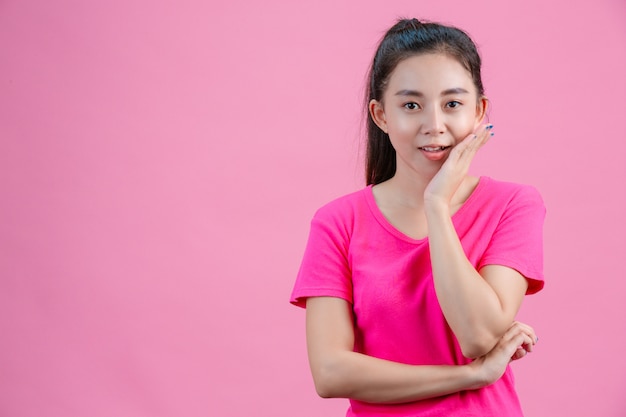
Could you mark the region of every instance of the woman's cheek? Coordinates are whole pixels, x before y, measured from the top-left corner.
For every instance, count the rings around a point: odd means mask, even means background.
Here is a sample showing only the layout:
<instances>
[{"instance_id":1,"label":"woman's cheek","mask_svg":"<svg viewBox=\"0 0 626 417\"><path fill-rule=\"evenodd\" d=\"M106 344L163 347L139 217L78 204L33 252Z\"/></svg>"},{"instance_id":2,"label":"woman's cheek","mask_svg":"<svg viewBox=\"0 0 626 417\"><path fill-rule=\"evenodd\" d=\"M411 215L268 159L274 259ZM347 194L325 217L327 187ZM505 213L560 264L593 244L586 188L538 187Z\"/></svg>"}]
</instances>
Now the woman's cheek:
<instances>
[{"instance_id":1,"label":"woman's cheek","mask_svg":"<svg viewBox=\"0 0 626 417\"><path fill-rule=\"evenodd\" d=\"M412 128L413 123L411 117L407 115L403 115L401 114L394 118L395 131L401 134L409 132Z\"/></svg>"},{"instance_id":2,"label":"woman's cheek","mask_svg":"<svg viewBox=\"0 0 626 417\"><path fill-rule=\"evenodd\" d=\"M474 133L478 127L478 125L475 126L470 123L471 124L465 125L467 126L460 127L451 132L453 137L455 138L455 142L458 144L468 136Z\"/></svg>"}]
</instances>

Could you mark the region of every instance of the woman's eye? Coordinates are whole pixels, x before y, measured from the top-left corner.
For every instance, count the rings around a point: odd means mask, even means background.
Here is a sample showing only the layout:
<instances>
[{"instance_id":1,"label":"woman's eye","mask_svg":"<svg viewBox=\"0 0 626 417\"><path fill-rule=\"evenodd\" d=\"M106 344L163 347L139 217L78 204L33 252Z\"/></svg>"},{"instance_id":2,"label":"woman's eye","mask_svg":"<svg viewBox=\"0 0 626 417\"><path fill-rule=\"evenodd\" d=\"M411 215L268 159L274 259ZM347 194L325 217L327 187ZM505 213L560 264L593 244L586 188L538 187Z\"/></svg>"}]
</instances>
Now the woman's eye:
<instances>
[{"instance_id":1,"label":"woman's eye","mask_svg":"<svg viewBox=\"0 0 626 417\"><path fill-rule=\"evenodd\" d=\"M418 104L413 102L409 102L404 105L405 108L409 110L414 110L419 109L419 105Z\"/></svg>"},{"instance_id":2,"label":"woman's eye","mask_svg":"<svg viewBox=\"0 0 626 417\"><path fill-rule=\"evenodd\" d=\"M455 108L460 106L461 104L460 102L456 101L451 101L446 104L446 107L451 108Z\"/></svg>"}]
</instances>

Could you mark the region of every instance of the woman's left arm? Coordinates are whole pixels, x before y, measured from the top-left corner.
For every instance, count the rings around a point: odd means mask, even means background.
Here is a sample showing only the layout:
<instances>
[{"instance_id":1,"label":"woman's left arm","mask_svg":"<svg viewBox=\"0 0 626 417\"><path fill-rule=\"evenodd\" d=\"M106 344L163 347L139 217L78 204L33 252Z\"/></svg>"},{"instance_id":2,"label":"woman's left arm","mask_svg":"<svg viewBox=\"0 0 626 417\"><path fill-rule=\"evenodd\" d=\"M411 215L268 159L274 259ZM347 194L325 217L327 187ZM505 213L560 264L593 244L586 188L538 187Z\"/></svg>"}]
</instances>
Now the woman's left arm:
<instances>
[{"instance_id":1,"label":"woman's left arm","mask_svg":"<svg viewBox=\"0 0 626 417\"><path fill-rule=\"evenodd\" d=\"M526 279L514 269L497 265L488 265L477 271L467 258L451 219L450 202L453 196L466 176L471 162L478 149L491 137L491 126L483 126L474 134L469 136L455 147L442 167L430 183L425 192L424 197L432 266L436 293L446 320L455 334L464 355L469 358L479 357L490 351L511 325L520 307L528 286Z\"/></svg>"}]
</instances>

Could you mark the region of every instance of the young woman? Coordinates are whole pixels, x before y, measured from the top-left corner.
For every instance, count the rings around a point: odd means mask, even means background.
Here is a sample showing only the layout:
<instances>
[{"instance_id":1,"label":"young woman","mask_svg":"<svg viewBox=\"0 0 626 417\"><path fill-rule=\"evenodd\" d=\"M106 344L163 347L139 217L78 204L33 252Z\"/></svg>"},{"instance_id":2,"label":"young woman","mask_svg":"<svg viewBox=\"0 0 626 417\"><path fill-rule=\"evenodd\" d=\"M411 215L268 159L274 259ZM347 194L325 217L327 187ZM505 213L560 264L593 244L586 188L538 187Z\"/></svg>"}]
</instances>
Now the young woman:
<instances>
[{"instance_id":1,"label":"young woman","mask_svg":"<svg viewBox=\"0 0 626 417\"><path fill-rule=\"evenodd\" d=\"M535 188L468 175L468 168L475 154L493 134L493 125L484 124L487 105L480 74L481 62L473 41L462 31L453 27L402 19L387 32L377 50L369 73L368 105L367 187L327 204L314 215L307 247L290 302L306 308L306 328L309 359L316 388L321 397L347 397L351 403L347 416L522 416L522 412L515 390L509 362L531 352L538 338L531 327L514 320L525 295L541 290L543 283L542 231L545 207Z\"/></svg>"}]
</instances>

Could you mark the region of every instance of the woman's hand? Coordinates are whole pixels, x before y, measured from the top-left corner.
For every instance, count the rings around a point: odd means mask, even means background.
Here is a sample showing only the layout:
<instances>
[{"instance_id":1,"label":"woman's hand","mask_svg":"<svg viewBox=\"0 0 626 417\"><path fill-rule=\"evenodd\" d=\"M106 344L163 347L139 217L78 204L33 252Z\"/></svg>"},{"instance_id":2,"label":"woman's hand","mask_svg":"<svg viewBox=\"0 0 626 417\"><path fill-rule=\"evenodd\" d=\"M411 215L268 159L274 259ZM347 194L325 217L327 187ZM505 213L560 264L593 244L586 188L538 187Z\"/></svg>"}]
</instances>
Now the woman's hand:
<instances>
[{"instance_id":1,"label":"woman's hand","mask_svg":"<svg viewBox=\"0 0 626 417\"><path fill-rule=\"evenodd\" d=\"M452 198L466 176L472 161L476 153L488 140L493 134L491 124L480 126L477 131L469 135L455 146L451 150L447 160L443 164L438 173L434 176L425 190L424 195L425 204L449 205Z\"/></svg>"},{"instance_id":2,"label":"woman's hand","mask_svg":"<svg viewBox=\"0 0 626 417\"><path fill-rule=\"evenodd\" d=\"M533 329L529 326L520 322L514 322L497 344L490 352L469 364L477 370L482 386L490 385L499 379L504 373L508 364L512 361L525 357L527 353L531 352L538 339Z\"/></svg>"}]
</instances>

